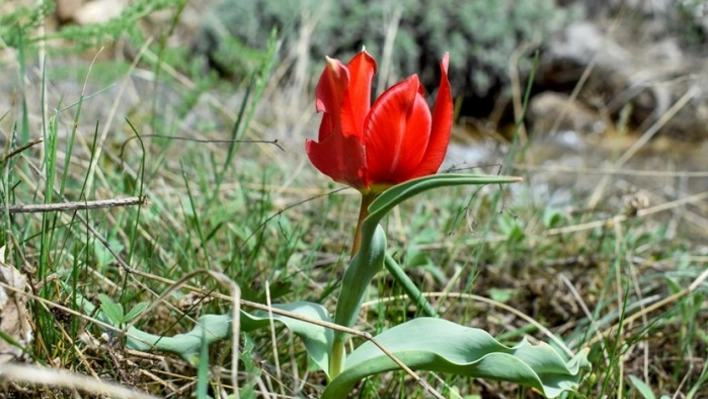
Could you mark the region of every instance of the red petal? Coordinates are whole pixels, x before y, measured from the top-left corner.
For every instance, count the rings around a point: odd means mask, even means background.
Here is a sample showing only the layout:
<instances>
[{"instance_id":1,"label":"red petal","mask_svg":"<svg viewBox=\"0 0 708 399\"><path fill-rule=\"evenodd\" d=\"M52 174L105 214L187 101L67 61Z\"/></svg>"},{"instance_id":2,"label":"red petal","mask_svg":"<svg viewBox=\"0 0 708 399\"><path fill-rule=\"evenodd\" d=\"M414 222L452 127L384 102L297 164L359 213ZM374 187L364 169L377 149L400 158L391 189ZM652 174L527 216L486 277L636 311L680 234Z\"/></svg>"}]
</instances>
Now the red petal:
<instances>
[{"instance_id":1,"label":"red petal","mask_svg":"<svg viewBox=\"0 0 708 399\"><path fill-rule=\"evenodd\" d=\"M438 92L432 115L432 127L429 141L427 149L423 158L416 170L410 178L420 177L436 173L444 159L449 143L454 111L450 85L447 74L449 62L449 52L444 55L440 65L442 74Z\"/></svg>"},{"instance_id":2,"label":"red petal","mask_svg":"<svg viewBox=\"0 0 708 399\"><path fill-rule=\"evenodd\" d=\"M347 69L339 60L327 58L327 64L320 78L316 91L316 108L317 112L325 112L324 120L320 127L319 136L320 141L324 140L330 133L334 132L341 133L341 108L349 82L349 74Z\"/></svg>"},{"instance_id":3,"label":"red petal","mask_svg":"<svg viewBox=\"0 0 708 399\"><path fill-rule=\"evenodd\" d=\"M351 59L347 66L349 74L349 82L348 89L343 101L341 121L343 134L348 135L356 135L363 143L363 128L365 119L368 114L371 107L371 88L373 77L376 71L376 61L364 50Z\"/></svg>"},{"instance_id":4,"label":"red petal","mask_svg":"<svg viewBox=\"0 0 708 399\"><path fill-rule=\"evenodd\" d=\"M332 134L318 143L309 139L306 142L306 152L313 165L324 174L330 177L335 181L346 184L358 189L365 187L361 177L361 171L364 166L364 151L359 139L353 136L346 137L340 134Z\"/></svg>"},{"instance_id":5,"label":"red petal","mask_svg":"<svg viewBox=\"0 0 708 399\"><path fill-rule=\"evenodd\" d=\"M425 100L421 94L422 88L417 76L414 75L388 89L374 104L365 124L366 178L367 185L386 185L399 183L409 179L415 172L422 159L428 144L431 126L431 116L429 108Z\"/></svg>"}]
</instances>

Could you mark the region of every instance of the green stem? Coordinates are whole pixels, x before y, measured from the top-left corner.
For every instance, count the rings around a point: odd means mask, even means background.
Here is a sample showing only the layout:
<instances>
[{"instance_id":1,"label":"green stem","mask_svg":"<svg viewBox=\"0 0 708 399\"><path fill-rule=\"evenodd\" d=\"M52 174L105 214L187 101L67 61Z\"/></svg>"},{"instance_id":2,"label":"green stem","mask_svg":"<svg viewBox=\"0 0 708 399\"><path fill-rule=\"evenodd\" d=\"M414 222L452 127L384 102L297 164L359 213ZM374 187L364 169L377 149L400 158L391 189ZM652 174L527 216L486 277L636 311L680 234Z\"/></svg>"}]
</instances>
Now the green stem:
<instances>
[{"instance_id":1,"label":"green stem","mask_svg":"<svg viewBox=\"0 0 708 399\"><path fill-rule=\"evenodd\" d=\"M360 248L361 244L362 223L368 216L369 213L368 208L371 203L376 197L376 195L368 193L370 194L362 194L362 197L358 219L356 227L354 239L352 245L350 257L352 258L356 255Z\"/></svg>"},{"instance_id":2,"label":"green stem","mask_svg":"<svg viewBox=\"0 0 708 399\"><path fill-rule=\"evenodd\" d=\"M337 334L335 333L332 346L332 351L330 357L329 377L330 381L340 374L342 370L344 364L345 354L345 345L346 335L342 334Z\"/></svg>"},{"instance_id":3,"label":"green stem","mask_svg":"<svg viewBox=\"0 0 708 399\"><path fill-rule=\"evenodd\" d=\"M415 302L417 308L423 312L427 317L440 317L437 312L426 298L421 291L403 270L401 266L394 260L392 256L387 253L386 252L384 265L389 272L393 277L401 286L411 300Z\"/></svg>"},{"instance_id":4,"label":"green stem","mask_svg":"<svg viewBox=\"0 0 708 399\"><path fill-rule=\"evenodd\" d=\"M377 196L371 193L362 195L359 214L351 250L351 258L353 259L359 253L362 242L362 226L369 213L368 208L371 203ZM335 332L333 341L330 364L330 378L334 378L339 374L344 363L345 355L345 346L347 335ZM356 289L352 290L348 289L344 283L348 279L345 277L340 294L340 301L347 302L352 302L346 298L350 299L363 296L363 290ZM342 313L349 313L355 308L354 312L358 312L358 306L342 306L338 305L336 315L335 321L347 319L351 317L342 317ZM345 273L345 276L352 274L355 268L351 265ZM368 281L363 280L364 284L368 285ZM374 234L367 234L368 237ZM366 249L370 246L366 244ZM360 303L361 299L356 302ZM345 326L349 327L350 323ZM358 291L362 291L360 295Z\"/></svg>"},{"instance_id":5,"label":"green stem","mask_svg":"<svg viewBox=\"0 0 708 399\"><path fill-rule=\"evenodd\" d=\"M351 327L356 320L365 293L376 273L383 269L385 255L386 239L383 229L378 225L376 221L369 220L361 223L360 236L360 248L352 259L343 276L340 292L334 317L334 322L340 326ZM346 333L335 331L332 345L329 378L333 379L340 373L344 364L345 354L344 346L348 337Z\"/></svg>"}]
</instances>

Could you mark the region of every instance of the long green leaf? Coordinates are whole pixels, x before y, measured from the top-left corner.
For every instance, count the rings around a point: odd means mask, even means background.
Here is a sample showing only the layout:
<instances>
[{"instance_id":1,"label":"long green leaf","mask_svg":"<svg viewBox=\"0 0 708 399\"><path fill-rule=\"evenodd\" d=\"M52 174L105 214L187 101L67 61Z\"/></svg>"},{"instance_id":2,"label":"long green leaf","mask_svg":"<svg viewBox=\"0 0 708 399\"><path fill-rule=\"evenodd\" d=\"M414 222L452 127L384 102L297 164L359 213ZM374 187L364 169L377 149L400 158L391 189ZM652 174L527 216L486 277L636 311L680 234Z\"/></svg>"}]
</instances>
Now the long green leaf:
<instances>
[{"instance_id":1,"label":"long green leaf","mask_svg":"<svg viewBox=\"0 0 708 399\"><path fill-rule=\"evenodd\" d=\"M392 208L409 198L430 189L448 186L467 185L480 185L510 183L522 181L520 177L472 174L436 174L408 181L392 187L380 194L369 206L369 214L365 223L377 224Z\"/></svg>"},{"instance_id":2,"label":"long green leaf","mask_svg":"<svg viewBox=\"0 0 708 399\"><path fill-rule=\"evenodd\" d=\"M408 181L392 187L380 194L368 207L369 215L362 224L361 247L359 252L352 261L346 272L335 315L335 323L348 327L352 325L358 314L358 303L354 306L353 301L360 301L366 288L370 283L375 273L379 271L386 258L385 264L391 274L404 289L411 300L424 312L429 316L433 316L437 314L435 310L392 257L385 258L385 236L378 225L382 218L397 205L410 198L425 191L440 187L462 185L479 185L509 183L521 181L519 177L470 174L438 174ZM342 334L335 332L334 358L339 359ZM347 276L353 277L347 282Z\"/></svg>"},{"instance_id":3,"label":"long green leaf","mask_svg":"<svg viewBox=\"0 0 708 399\"><path fill-rule=\"evenodd\" d=\"M134 327L130 327L127 332L127 346L138 350L145 350L156 349L179 354L193 365L197 366L200 351L205 341L207 345L229 338L231 334L231 314L206 315L199 318L194 328L188 332L171 336L162 336L147 333ZM323 327L299 320L279 315L273 313L273 319L283 324L291 331L303 340L308 354L318 366L327 372L329 365L329 353L332 341L332 331ZM328 313L324 307L318 304L306 302L295 302L287 304L273 304L273 308L284 310L312 319L324 321L330 321ZM269 326L269 314L265 312L258 312L251 314L241 311L241 331L250 331L260 328Z\"/></svg>"},{"instance_id":4,"label":"long green leaf","mask_svg":"<svg viewBox=\"0 0 708 399\"><path fill-rule=\"evenodd\" d=\"M308 354L313 361L323 370L327 373L329 369L330 351L332 346L333 334L332 330L307 322L275 314L273 314L273 319L282 323L291 331L303 340ZM308 302L294 302L285 304L275 304L271 306L278 309L285 310L312 319L329 322L330 318L328 312L322 305ZM258 328L262 328L269 325L269 314L265 312L260 311L254 314L249 314L242 311L241 324L242 331L250 331Z\"/></svg>"},{"instance_id":5,"label":"long green leaf","mask_svg":"<svg viewBox=\"0 0 708 399\"><path fill-rule=\"evenodd\" d=\"M549 398L558 397L562 392L576 389L584 372L590 369L586 350L567 362L553 348L546 344L532 345L525 340L515 347L504 346L483 330L465 327L445 320L433 318L419 318L390 329L374 338L401 361L413 369L433 371L512 382L535 388ZM345 398L356 382L366 377L383 372L398 369L397 365L371 342L366 342L352 353L346 360L344 370L330 382L321 399Z\"/></svg>"},{"instance_id":6,"label":"long green leaf","mask_svg":"<svg viewBox=\"0 0 708 399\"><path fill-rule=\"evenodd\" d=\"M126 332L126 346L130 348L143 351L154 350L161 350L178 354L195 366L199 364L199 355L204 344L208 345L231 337L232 319L231 313L219 315L205 315L199 318L194 328L190 331L172 336L163 336L145 332L133 326L129 327ZM329 354L332 345L333 335L331 330L311 323L279 315L273 313L273 319L283 323L286 327L303 340L309 356L327 373L329 365ZM327 310L322 305L308 302L296 302L285 304L273 304L273 308L284 310L311 319L329 322L330 318ZM269 326L269 313L260 311L252 314L242 311L240 319L241 330L246 332ZM95 305L78 294L79 302L87 314L94 314L97 319L120 328L119 324L107 317L103 310L97 310Z\"/></svg>"}]
</instances>

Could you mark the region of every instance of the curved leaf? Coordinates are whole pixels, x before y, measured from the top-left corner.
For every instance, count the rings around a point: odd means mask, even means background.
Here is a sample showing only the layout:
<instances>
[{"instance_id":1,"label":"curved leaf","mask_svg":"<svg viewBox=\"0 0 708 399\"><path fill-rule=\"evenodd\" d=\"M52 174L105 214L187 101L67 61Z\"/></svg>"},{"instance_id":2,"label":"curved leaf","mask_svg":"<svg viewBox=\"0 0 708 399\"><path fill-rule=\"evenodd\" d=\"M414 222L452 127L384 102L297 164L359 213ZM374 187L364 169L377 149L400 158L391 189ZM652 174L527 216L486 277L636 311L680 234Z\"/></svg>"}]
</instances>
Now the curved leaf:
<instances>
[{"instance_id":1,"label":"curved leaf","mask_svg":"<svg viewBox=\"0 0 708 399\"><path fill-rule=\"evenodd\" d=\"M179 334L172 336L165 336L157 335L145 332L133 326L129 327L126 332L126 346L130 348L142 351L146 351L155 349L175 353L180 355L192 365L196 367L199 363L199 356L203 344L208 345L225 339L231 336L231 314L223 314L221 315L205 315L199 318L193 329L185 333Z\"/></svg>"},{"instance_id":2,"label":"curved leaf","mask_svg":"<svg viewBox=\"0 0 708 399\"><path fill-rule=\"evenodd\" d=\"M576 389L582 377L583 372L590 369L586 350L567 362L553 348L546 344L533 345L525 340L515 347L504 346L483 330L465 327L445 320L432 318L418 318L386 331L374 338L400 360L413 369L426 370L512 382L536 388L549 398L556 398L564 391ZM355 383L368 376L386 371L398 369L397 365L371 342L366 342L347 357L343 372L333 379L322 395L323 399L345 398Z\"/></svg>"},{"instance_id":3,"label":"curved leaf","mask_svg":"<svg viewBox=\"0 0 708 399\"><path fill-rule=\"evenodd\" d=\"M198 365L199 353L204 342L208 345L229 338L231 334L231 314L205 315L199 318L194 328L190 331L172 336L162 336L148 333L131 326L127 331L126 345L131 348L144 351L156 349L179 354L193 365ZM273 319L283 323L286 327L303 340L308 354L316 363L320 367L327 372L329 365L329 355L332 339L332 331L323 327L289 317L273 314ZM329 321L329 316L325 308L318 304L306 302L295 302L286 304L273 304L273 308L284 310L309 318L318 320ZM240 320L242 331L249 331L269 326L269 313L260 311L252 314L242 311Z\"/></svg>"},{"instance_id":4,"label":"curved leaf","mask_svg":"<svg viewBox=\"0 0 708 399\"><path fill-rule=\"evenodd\" d=\"M510 183L523 181L520 177L473 174L436 174L412 180L399 184L390 188L379 195L369 206L369 214L365 223L377 224L392 208L409 198L425 191L435 188L447 186L466 185L478 185Z\"/></svg>"},{"instance_id":5,"label":"curved leaf","mask_svg":"<svg viewBox=\"0 0 708 399\"><path fill-rule=\"evenodd\" d=\"M230 314L213 315L208 314L200 317L192 330L172 336L165 336L148 333L133 326L129 327L126 332L126 346L135 350L147 351L155 349L174 353L180 355L191 364L195 366L199 363L199 354L203 344L208 345L231 337L232 321L232 315ZM333 335L331 330L314 324L280 315L273 314L273 319L283 323L286 327L303 340L309 356L327 373L329 368L329 354L331 350ZM291 312L312 319L330 322L330 318L326 308L319 304L307 302L296 302L284 304L273 304L271 307ZM246 332L269 326L269 313L261 311L250 314L241 310L241 330ZM115 325L105 314L89 301L78 294L81 304L87 314L94 314L96 318L108 324Z\"/></svg>"},{"instance_id":6,"label":"curved leaf","mask_svg":"<svg viewBox=\"0 0 708 399\"><path fill-rule=\"evenodd\" d=\"M191 364L195 366L199 364L199 355L203 343L207 345L231 337L231 314L205 315L199 318L192 331L172 336L163 336L145 332L133 326L129 326L125 332L126 338L126 347L146 352L155 349L174 353L180 355ZM98 320L120 329L119 323L115 322L108 317L103 310L99 309L90 301L86 300L80 293L76 293L78 301L86 314L92 314Z\"/></svg>"},{"instance_id":7,"label":"curved leaf","mask_svg":"<svg viewBox=\"0 0 708 399\"><path fill-rule=\"evenodd\" d=\"M303 340L308 354L315 362L319 367L327 373L329 369L329 354L332 346L333 334L332 330L307 322L276 314L273 314L273 319L282 323L292 332ZM284 304L272 304L273 308L284 310L312 319L329 322L330 318L328 312L322 305L309 302L295 302ZM267 312L261 311L251 314L242 311L241 324L242 331L249 331L269 326L269 315Z\"/></svg>"}]
</instances>

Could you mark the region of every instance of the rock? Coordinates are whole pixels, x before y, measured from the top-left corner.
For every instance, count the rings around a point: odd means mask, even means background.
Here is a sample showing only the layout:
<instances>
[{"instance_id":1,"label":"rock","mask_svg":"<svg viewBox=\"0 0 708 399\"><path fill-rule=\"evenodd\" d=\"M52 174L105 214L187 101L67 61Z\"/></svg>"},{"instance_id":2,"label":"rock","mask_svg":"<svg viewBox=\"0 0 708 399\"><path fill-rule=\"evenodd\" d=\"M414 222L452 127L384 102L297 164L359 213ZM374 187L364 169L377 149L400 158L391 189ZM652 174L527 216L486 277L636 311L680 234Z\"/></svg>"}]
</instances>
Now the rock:
<instances>
[{"instance_id":1,"label":"rock","mask_svg":"<svg viewBox=\"0 0 708 399\"><path fill-rule=\"evenodd\" d=\"M86 0L56 0L56 14L59 22L64 23L71 21L73 19L74 15L86 2Z\"/></svg>"},{"instance_id":2,"label":"rock","mask_svg":"<svg viewBox=\"0 0 708 399\"><path fill-rule=\"evenodd\" d=\"M73 18L76 23L80 25L97 24L104 23L120 15L120 14L127 4L127 0L95 0L85 4L73 14Z\"/></svg>"},{"instance_id":3,"label":"rock","mask_svg":"<svg viewBox=\"0 0 708 399\"><path fill-rule=\"evenodd\" d=\"M591 70L577 98L588 108L602 111L617 121L622 110L631 105L630 125L643 131L653 124L690 90L690 99L678 114L668 120L660 132L676 139L692 141L708 139L708 120L705 115L708 111L708 66L699 55L689 53L680 47L676 39L666 36L660 41L643 40L622 24L617 24L613 29L603 28L603 23L577 22L568 26L563 35L550 42L541 59L536 84L543 89L568 93L575 88L584 72Z\"/></svg>"},{"instance_id":4,"label":"rock","mask_svg":"<svg viewBox=\"0 0 708 399\"><path fill-rule=\"evenodd\" d=\"M607 125L598 111L593 110L579 102L572 100L568 94L547 91L534 96L530 101L526 117L531 123L533 134L555 133L559 131L571 131L583 134L595 134L602 133L607 129Z\"/></svg>"}]
</instances>

